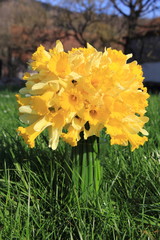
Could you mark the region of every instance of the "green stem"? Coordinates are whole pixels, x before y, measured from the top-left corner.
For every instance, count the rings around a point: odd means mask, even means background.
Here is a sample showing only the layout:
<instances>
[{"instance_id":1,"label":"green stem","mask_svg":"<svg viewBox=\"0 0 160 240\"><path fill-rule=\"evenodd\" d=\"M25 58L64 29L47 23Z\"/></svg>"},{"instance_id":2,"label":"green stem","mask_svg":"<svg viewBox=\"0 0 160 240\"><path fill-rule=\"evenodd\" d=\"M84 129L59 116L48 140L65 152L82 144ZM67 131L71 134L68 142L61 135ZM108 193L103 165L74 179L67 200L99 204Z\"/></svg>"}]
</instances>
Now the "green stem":
<instances>
[{"instance_id":1,"label":"green stem","mask_svg":"<svg viewBox=\"0 0 160 240\"><path fill-rule=\"evenodd\" d=\"M98 137L94 136L90 137L86 140L85 141L81 135L81 140L79 141L77 146L72 148L72 158L73 164L72 175L72 179L74 187L78 192L78 195L85 199L86 199L90 196L91 197L95 196L98 193L102 177L102 169L100 164L99 155L99 141Z\"/></svg>"}]
</instances>

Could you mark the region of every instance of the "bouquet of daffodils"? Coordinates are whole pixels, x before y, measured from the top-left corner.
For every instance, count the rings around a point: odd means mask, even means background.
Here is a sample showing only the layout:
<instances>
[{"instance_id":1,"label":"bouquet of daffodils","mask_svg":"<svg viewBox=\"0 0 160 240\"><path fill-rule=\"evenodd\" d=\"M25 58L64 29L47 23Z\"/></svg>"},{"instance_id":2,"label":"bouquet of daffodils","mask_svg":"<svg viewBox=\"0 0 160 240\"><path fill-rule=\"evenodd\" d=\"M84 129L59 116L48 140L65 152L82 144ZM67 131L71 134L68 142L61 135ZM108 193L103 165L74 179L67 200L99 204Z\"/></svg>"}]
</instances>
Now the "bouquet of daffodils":
<instances>
[{"instance_id":1,"label":"bouquet of daffodils","mask_svg":"<svg viewBox=\"0 0 160 240\"><path fill-rule=\"evenodd\" d=\"M57 40L56 46L48 51L42 46L38 47L37 51L32 55L32 60L30 64L32 73L27 72L24 76L24 80L26 80L26 87L20 90L20 95L16 95L19 104L20 120L30 126L26 127L19 127L18 131L25 141L31 148L35 146L35 140L41 133L44 129L48 129L49 135L49 146L54 150L57 148L60 138L74 147L78 145L81 138L86 140L93 136L99 136L102 129L105 129L106 133L110 135L111 143L126 146L130 143L132 151L145 143L147 139L146 135L148 135L147 131L143 128L148 119L145 115L148 95L146 89L143 85L143 73L141 68L136 61L129 63L126 62L132 55L124 55L122 51L112 50L111 48L105 49L103 53L98 51L88 43L86 48L74 48L66 53L61 42ZM91 160L91 155L86 155L88 160L85 165L82 162L82 157L79 158L81 162L76 166L80 166L79 174L83 176L83 165L86 172L87 165L89 170L97 168L93 163L89 166ZM88 173L88 178L89 186L98 173ZM82 152L73 151L77 154L83 155ZM88 185L84 181L84 185Z\"/></svg>"},{"instance_id":2,"label":"bouquet of daffodils","mask_svg":"<svg viewBox=\"0 0 160 240\"><path fill-rule=\"evenodd\" d=\"M25 141L30 147L34 147L36 138L43 130L47 128L49 132L49 146L54 150L58 147L59 138L61 138L72 146L76 146L80 138L80 132L84 132L84 140L93 135L99 136L100 131L104 128L111 138L111 144L128 145L128 141L131 145L133 150L144 144L148 137L140 135L148 135L147 131L143 129L144 124L149 120L145 115L148 95L143 85L143 79L141 66L137 65L136 61L129 63L126 62L132 55L125 55L120 51L105 48L104 53L98 51L88 44L86 48L73 48L69 53L64 52L63 46L61 42L57 41L55 48L46 51L43 46L38 47L37 51L33 54L30 65L34 73L27 73L23 76L26 81L26 87L20 90L21 96L17 95L19 105L20 120L30 126L26 127L19 127L18 131ZM86 123L89 123L89 129L85 128Z\"/></svg>"}]
</instances>

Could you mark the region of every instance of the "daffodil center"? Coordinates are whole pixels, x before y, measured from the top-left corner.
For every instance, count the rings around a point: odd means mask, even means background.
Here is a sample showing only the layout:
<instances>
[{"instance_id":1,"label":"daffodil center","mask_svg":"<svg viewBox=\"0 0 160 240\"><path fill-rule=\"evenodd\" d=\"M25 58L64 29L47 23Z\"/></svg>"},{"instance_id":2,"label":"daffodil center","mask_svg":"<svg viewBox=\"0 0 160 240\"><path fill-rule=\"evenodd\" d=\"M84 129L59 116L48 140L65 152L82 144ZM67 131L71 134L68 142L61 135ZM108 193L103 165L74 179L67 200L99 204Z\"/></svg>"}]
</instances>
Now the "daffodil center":
<instances>
[{"instance_id":1,"label":"daffodil center","mask_svg":"<svg viewBox=\"0 0 160 240\"><path fill-rule=\"evenodd\" d=\"M75 101L77 101L77 97L75 95L71 95L70 97L71 101L77 102Z\"/></svg>"},{"instance_id":2,"label":"daffodil center","mask_svg":"<svg viewBox=\"0 0 160 240\"><path fill-rule=\"evenodd\" d=\"M92 86L96 88L97 86L98 88L98 80L96 79L92 79L91 84L94 85Z\"/></svg>"},{"instance_id":3,"label":"daffodil center","mask_svg":"<svg viewBox=\"0 0 160 240\"><path fill-rule=\"evenodd\" d=\"M93 117L97 115L97 114L96 110L90 110L90 115Z\"/></svg>"}]
</instances>

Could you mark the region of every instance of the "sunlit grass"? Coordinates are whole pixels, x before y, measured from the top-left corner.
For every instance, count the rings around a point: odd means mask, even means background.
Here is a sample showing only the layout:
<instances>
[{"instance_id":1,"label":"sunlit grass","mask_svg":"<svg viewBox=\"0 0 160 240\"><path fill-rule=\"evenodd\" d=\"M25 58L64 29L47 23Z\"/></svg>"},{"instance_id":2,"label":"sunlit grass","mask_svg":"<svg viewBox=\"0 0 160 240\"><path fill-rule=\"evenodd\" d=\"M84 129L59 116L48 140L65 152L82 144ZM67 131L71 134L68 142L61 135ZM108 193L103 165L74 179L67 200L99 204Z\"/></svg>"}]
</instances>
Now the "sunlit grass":
<instances>
[{"instance_id":1,"label":"sunlit grass","mask_svg":"<svg viewBox=\"0 0 160 240\"><path fill-rule=\"evenodd\" d=\"M150 120L146 127L149 132L149 141L142 147L132 153L129 147L110 146L108 135L101 145L101 158L104 169L104 177L100 193L95 202L92 201L82 202L74 192L74 201L67 196L70 188L66 181L66 175L64 166L69 163L70 158L70 147L61 143L57 150L53 151L47 147L46 133L39 137L36 144L36 148L30 150L17 134L16 129L20 124L18 117L18 107L15 98L15 92L5 90L0 92L0 117L1 121L0 128L0 239L10 240L15 239L44 240L48 239L53 240L67 240L71 239L76 240L130 240L156 240L160 239L160 100L158 95L152 95L150 99L147 114Z\"/></svg>"}]
</instances>

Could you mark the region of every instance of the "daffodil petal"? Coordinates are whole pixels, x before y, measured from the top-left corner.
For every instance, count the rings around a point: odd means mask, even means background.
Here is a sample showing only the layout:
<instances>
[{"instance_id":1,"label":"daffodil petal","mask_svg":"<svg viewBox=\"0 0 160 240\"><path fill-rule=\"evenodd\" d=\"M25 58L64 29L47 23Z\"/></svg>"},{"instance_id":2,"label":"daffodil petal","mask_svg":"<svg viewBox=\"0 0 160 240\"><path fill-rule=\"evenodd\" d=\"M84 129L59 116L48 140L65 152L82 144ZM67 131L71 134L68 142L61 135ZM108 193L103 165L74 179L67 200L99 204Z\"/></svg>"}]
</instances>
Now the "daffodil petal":
<instances>
[{"instance_id":1,"label":"daffodil petal","mask_svg":"<svg viewBox=\"0 0 160 240\"><path fill-rule=\"evenodd\" d=\"M62 129L55 128L51 126L48 128L49 134L49 147L53 149L54 151L57 147L59 142L59 138L62 131Z\"/></svg>"}]
</instances>

